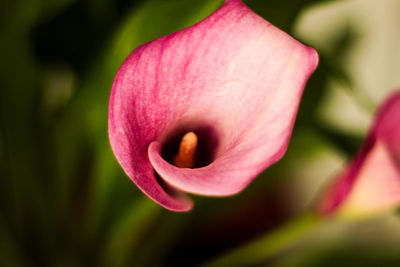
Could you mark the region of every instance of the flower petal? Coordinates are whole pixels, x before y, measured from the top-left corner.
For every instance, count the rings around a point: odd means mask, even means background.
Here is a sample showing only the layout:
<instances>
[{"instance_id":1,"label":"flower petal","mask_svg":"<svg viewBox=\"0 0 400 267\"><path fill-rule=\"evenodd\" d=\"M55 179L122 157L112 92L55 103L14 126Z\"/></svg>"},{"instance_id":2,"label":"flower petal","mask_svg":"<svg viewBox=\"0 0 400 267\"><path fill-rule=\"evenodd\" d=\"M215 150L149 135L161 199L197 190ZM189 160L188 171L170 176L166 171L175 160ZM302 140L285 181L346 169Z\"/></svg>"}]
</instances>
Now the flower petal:
<instances>
[{"instance_id":1,"label":"flower petal","mask_svg":"<svg viewBox=\"0 0 400 267\"><path fill-rule=\"evenodd\" d=\"M400 92L396 92L392 94L384 104L382 108L378 113L374 129L373 135L377 138L384 140L390 152L395 158L398 164L400 165Z\"/></svg>"},{"instance_id":2,"label":"flower petal","mask_svg":"<svg viewBox=\"0 0 400 267\"><path fill-rule=\"evenodd\" d=\"M180 192L171 188L158 179L147 157L147 152L146 139L157 138L150 132L144 132L146 123L141 117L129 116L132 114L126 112L131 99L126 95L121 95L125 92L123 86L119 86L118 82L121 74L125 73L120 71L115 80L110 98L108 120L109 137L111 146L118 161L121 165L126 173L132 180L146 195L165 208L175 211L185 211L190 210L193 206L193 202L186 196Z\"/></svg>"},{"instance_id":3,"label":"flower petal","mask_svg":"<svg viewBox=\"0 0 400 267\"><path fill-rule=\"evenodd\" d=\"M315 50L303 45L261 18L239 1L233 0L226 4L211 17L199 24L190 33L184 32L172 41L180 45L187 34L191 35L190 41L196 40L196 47L180 53L182 62L176 59L170 63L169 69L179 69L189 57L193 60L186 73L195 83L190 86L191 92L180 91L191 104L184 112L185 116L196 118L200 117L216 125L220 138L217 158L211 165L197 169L182 169L172 166L160 156L160 144L154 143L149 149L149 157L155 170L169 183L183 191L205 195L231 195L243 189L253 178L283 155L287 147L301 95L307 79L316 67L318 59Z\"/></svg>"},{"instance_id":4,"label":"flower petal","mask_svg":"<svg viewBox=\"0 0 400 267\"><path fill-rule=\"evenodd\" d=\"M340 211L340 213L362 216L389 209L394 207L400 204L400 127L399 119L400 108L400 91L389 97L377 114L375 121L369 134L359 153L333 184L329 187L317 209L321 214Z\"/></svg>"},{"instance_id":5,"label":"flower petal","mask_svg":"<svg viewBox=\"0 0 400 267\"><path fill-rule=\"evenodd\" d=\"M400 204L400 169L395 163L384 143L378 140L366 157L363 164L358 173L351 191L339 208L339 213L343 215L367 215L377 213L377 212L393 208Z\"/></svg>"},{"instance_id":6,"label":"flower petal","mask_svg":"<svg viewBox=\"0 0 400 267\"><path fill-rule=\"evenodd\" d=\"M191 27L158 39L144 45L135 50L122 65L114 82L110 104L110 141L117 158L127 174L143 191L159 203L167 201L164 207L169 208L170 203L182 202L162 192L146 161L150 160L156 172L170 185L182 191L208 195L226 195L233 194L241 190L260 172L282 156L288 144L298 106L305 83L316 67L318 60L317 53L313 49L303 45L267 22L253 12L239 0L229 0L219 9L203 21ZM167 134L182 126L203 124L211 126L218 136L218 145L213 163L205 167L194 169L176 168L162 158L160 153Z\"/></svg>"}]
</instances>

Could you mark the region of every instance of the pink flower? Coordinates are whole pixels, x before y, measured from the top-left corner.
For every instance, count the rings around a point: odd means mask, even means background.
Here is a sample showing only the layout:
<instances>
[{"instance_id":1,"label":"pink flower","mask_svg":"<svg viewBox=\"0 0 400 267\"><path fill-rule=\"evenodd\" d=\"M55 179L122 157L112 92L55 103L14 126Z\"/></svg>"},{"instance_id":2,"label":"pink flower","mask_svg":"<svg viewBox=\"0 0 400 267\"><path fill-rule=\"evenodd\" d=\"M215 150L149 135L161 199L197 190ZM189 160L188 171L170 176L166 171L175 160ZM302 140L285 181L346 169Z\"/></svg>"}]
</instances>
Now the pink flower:
<instances>
[{"instance_id":1,"label":"pink flower","mask_svg":"<svg viewBox=\"0 0 400 267\"><path fill-rule=\"evenodd\" d=\"M263 170L281 158L287 148L302 92L308 78L317 66L318 56L314 49L303 45L275 27L253 12L239 0L227 0L218 10L198 24L140 46L132 52L122 65L114 80L109 105L109 137L114 154L126 173L142 191L161 206L174 211L186 211L192 208L193 202L185 193L213 196L225 196L234 194L240 191Z\"/></svg>"},{"instance_id":2,"label":"pink flower","mask_svg":"<svg viewBox=\"0 0 400 267\"><path fill-rule=\"evenodd\" d=\"M400 92L397 92L388 99L382 106L377 114L375 121L366 140L358 154L338 178L328 189L318 206L318 211L323 214L332 213L334 212L347 217L364 217L387 210L393 209L400 204Z\"/></svg>"}]
</instances>

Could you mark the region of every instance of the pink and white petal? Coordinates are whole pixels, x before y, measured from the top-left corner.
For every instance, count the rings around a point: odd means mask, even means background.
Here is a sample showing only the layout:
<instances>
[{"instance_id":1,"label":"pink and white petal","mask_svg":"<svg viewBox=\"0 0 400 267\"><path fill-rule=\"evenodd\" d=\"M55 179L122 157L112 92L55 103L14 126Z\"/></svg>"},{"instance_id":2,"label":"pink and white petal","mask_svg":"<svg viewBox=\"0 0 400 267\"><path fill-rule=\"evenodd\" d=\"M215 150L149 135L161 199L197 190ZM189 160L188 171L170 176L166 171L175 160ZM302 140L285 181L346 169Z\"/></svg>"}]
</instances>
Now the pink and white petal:
<instances>
[{"instance_id":1,"label":"pink and white petal","mask_svg":"<svg viewBox=\"0 0 400 267\"><path fill-rule=\"evenodd\" d=\"M182 169L172 166L160 156L161 145L155 141L149 148L149 157L155 170L170 184L183 191L197 194L221 196L234 194L240 191L257 175L264 169L278 160L285 152L289 141L298 106L306 81L316 67L318 60L315 50L301 44L283 32L263 20L237 0L231 2L240 5L241 17L232 28L226 27L217 31L220 36L226 36L219 42L226 42L225 50L218 53L203 54L211 60L224 61L230 60L212 71L219 74L212 78L216 83L209 82L202 90L208 91L208 95L198 95L197 103L193 103L185 115L189 117L200 116L209 120L216 126L221 138L216 160L208 166L196 169ZM206 38L202 41L209 41L211 46L215 40ZM246 31L250 27L254 29L250 32Z\"/></svg>"},{"instance_id":2,"label":"pink and white petal","mask_svg":"<svg viewBox=\"0 0 400 267\"><path fill-rule=\"evenodd\" d=\"M182 193L171 188L167 185L163 186L157 179L151 165L146 156L141 155L147 153L147 148L137 140L141 138L141 129L136 129L131 125L127 125L121 124L121 121L134 119L124 112L123 108L125 99L119 95L119 90L113 90L110 98L109 119L108 125L110 142L116 157L126 173L145 194L161 206L173 211L185 211L190 210L193 206L192 200Z\"/></svg>"},{"instance_id":3,"label":"pink and white petal","mask_svg":"<svg viewBox=\"0 0 400 267\"><path fill-rule=\"evenodd\" d=\"M372 135L383 140L386 144L392 155L400 166L400 91L398 91L390 96L385 102L382 106L382 109L378 113L375 125L374 126L373 133Z\"/></svg>"},{"instance_id":4,"label":"pink and white petal","mask_svg":"<svg viewBox=\"0 0 400 267\"><path fill-rule=\"evenodd\" d=\"M180 203L188 206L187 201L168 195L157 183L157 179L151 173L150 166L145 163L149 156L153 166L163 179L180 190L201 194L216 195L224 195L236 193L244 187L263 169L279 159L286 149L304 84L317 65L318 58L314 50L301 44L270 24L250 10L240 0L229 0L208 18L191 27L148 43L135 50L122 65L114 82L110 104L109 128L111 144L119 162L130 178L148 195L158 202L168 203L163 206L169 208ZM163 160L160 155L160 144L167 133L185 122L196 123L196 121L213 126L218 134L219 144L215 161L207 167L195 169L178 169Z\"/></svg>"},{"instance_id":5,"label":"pink and white petal","mask_svg":"<svg viewBox=\"0 0 400 267\"><path fill-rule=\"evenodd\" d=\"M342 203L346 198L351 190L355 177L352 176L351 173L354 169L351 163L337 178L333 180L319 200L315 209L320 214L328 214L335 211Z\"/></svg>"},{"instance_id":6,"label":"pink and white petal","mask_svg":"<svg viewBox=\"0 0 400 267\"><path fill-rule=\"evenodd\" d=\"M398 199L400 199L400 175L398 171L400 164L400 126L399 122L400 106L400 91L391 96L383 103L381 108L378 112L370 132L360 151L356 157L328 189L325 193L317 208L318 212L324 214L341 210L342 204L347 214L350 209L354 214L357 209L360 213L367 212L367 210L373 211L386 206L399 205ZM374 200L374 204L369 202Z\"/></svg>"},{"instance_id":7,"label":"pink and white petal","mask_svg":"<svg viewBox=\"0 0 400 267\"><path fill-rule=\"evenodd\" d=\"M355 181L349 194L339 208L339 214L343 216L349 216L353 217L358 216L366 216L394 208L400 204L400 169L393 160L387 147L383 141L378 140L368 154L365 159L362 166L357 174Z\"/></svg>"}]
</instances>

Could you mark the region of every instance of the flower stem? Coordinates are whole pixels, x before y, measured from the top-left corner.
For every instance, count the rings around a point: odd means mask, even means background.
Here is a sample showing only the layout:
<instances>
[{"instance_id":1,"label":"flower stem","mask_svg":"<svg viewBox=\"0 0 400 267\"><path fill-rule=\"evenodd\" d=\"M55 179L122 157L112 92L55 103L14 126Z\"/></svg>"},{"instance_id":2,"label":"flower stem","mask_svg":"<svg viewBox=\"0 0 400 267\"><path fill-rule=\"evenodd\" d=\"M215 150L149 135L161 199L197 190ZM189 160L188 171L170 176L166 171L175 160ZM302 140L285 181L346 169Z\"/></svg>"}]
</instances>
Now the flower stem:
<instances>
[{"instance_id":1,"label":"flower stem","mask_svg":"<svg viewBox=\"0 0 400 267\"><path fill-rule=\"evenodd\" d=\"M248 243L241 247L234 249L207 263L204 266L210 267L215 266L252 266L265 261L283 250L288 248L295 242L309 233L319 225L320 219L314 214L308 212L297 217L291 221L285 224L273 232L272 233L268 233Z\"/></svg>"}]
</instances>

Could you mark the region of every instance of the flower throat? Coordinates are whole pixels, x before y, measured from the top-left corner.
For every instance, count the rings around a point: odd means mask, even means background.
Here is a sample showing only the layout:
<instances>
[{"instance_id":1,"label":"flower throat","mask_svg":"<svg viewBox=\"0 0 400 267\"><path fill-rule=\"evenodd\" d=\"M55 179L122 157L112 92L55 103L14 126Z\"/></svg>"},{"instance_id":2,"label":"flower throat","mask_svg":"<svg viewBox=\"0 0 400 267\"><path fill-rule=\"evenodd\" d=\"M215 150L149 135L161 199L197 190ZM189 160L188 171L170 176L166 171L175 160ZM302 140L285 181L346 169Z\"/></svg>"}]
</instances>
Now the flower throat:
<instances>
[{"instance_id":1,"label":"flower throat","mask_svg":"<svg viewBox=\"0 0 400 267\"><path fill-rule=\"evenodd\" d=\"M215 132L209 127L198 127L194 128L188 129L183 128L173 132L163 143L161 156L167 161L173 165L180 168L198 168L206 166L214 160L215 154L218 144Z\"/></svg>"}]
</instances>

